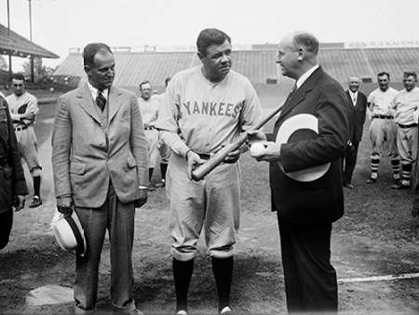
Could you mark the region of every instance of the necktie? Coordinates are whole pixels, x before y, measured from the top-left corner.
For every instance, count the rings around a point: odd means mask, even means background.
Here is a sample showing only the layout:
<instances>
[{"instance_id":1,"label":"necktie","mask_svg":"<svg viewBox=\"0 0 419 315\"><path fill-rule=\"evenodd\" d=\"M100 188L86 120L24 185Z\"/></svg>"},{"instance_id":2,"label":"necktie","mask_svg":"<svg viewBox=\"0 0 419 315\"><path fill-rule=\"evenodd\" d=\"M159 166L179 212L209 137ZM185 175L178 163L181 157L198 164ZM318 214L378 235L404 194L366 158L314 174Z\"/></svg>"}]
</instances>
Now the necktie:
<instances>
[{"instance_id":1,"label":"necktie","mask_svg":"<svg viewBox=\"0 0 419 315\"><path fill-rule=\"evenodd\" d=\"M103 94L103 91L99 90L98 89L98 93L96 99L96 103L98 107L99 107L102 112L103 112L104 109L106 104L106 99Z\"/></svg>"},{"instance_id":2,"label":"necktie","mask_svg":"<svg viewBox=\"0 0 419 315\"><path fill-rule=\"evenodd\" d=\"M355 94L353 97L353 105L356 106L357 98Z\"/></svg>"},{"instance_id":3,"label":"necktie","mask_svg":"<svg viewBox=\"0 0 419 315\"><path fill-rule=\"evenodd\" d=\"M295 84L291 90L287 98L288 99L290 99L293 95L297 89L297 85Z\"/></svg>"}]
</instances>

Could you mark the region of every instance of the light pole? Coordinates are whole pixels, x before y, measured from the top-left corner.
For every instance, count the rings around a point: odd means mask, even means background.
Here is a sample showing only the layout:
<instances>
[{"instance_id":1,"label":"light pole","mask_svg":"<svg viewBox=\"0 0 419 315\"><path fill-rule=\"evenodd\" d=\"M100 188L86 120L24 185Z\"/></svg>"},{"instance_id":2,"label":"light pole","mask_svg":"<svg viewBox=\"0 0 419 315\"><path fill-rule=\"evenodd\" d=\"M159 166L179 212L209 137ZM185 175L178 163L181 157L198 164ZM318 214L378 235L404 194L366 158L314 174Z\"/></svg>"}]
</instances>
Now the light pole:
<instances>
[{"instance_id":1,"label":"light pole","mask_svg":"<svg viewBox=\"0 0 419 315\"><path fill-rule=\"evenodd\" d=\"M28 0L29 8L29 16L30 34L30 40L32 43L32 0ZM34 56L32 55L30 55L30 70L31 82L33 82L35 81L34 72Z\"/></svg>"}]
</instances>

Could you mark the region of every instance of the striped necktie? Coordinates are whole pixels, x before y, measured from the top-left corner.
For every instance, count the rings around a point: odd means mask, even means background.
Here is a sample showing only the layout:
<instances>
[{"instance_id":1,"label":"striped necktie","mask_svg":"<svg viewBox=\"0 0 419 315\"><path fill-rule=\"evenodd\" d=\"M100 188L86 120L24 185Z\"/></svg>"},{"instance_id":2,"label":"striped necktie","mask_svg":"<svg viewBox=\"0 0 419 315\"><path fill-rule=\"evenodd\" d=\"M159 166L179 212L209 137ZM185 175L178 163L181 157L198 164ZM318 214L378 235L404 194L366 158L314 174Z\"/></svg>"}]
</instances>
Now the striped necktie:
<instances>
[{"instance_id":1,"label":"striped necktie","mask_svg":"<svg viewBox=\"0 0 419 315\"><path fill-rule=\"evenodd\" d=\"M103 112L104 109L106 104L106 99L103 94L103 92L102 90L98 90L98 93L96 99L96 103L98 107L99 107L102 112Z\"/></svg>"}]
</instances>

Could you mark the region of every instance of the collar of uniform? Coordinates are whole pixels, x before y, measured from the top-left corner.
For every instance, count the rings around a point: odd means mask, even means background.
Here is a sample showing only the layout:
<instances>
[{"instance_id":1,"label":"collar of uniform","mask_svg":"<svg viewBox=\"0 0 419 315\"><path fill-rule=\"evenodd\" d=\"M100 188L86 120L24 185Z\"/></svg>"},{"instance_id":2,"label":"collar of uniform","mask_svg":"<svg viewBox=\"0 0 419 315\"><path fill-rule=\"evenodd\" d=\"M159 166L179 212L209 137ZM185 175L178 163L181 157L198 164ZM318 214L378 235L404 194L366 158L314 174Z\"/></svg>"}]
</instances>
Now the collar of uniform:
<instances>
[{"instance_id":1,"label":"collar of uniform","mask_svg":"<svg viewBox=\"0 0 419 315\"><path fill-rule=\"evenodd\" d=\"M317 64L311 68L302 75L300 77L297 81L296 84L297 89L303 85L303 84L318 67L319 69L319 65Z\"/></svg>"}]
</instances>

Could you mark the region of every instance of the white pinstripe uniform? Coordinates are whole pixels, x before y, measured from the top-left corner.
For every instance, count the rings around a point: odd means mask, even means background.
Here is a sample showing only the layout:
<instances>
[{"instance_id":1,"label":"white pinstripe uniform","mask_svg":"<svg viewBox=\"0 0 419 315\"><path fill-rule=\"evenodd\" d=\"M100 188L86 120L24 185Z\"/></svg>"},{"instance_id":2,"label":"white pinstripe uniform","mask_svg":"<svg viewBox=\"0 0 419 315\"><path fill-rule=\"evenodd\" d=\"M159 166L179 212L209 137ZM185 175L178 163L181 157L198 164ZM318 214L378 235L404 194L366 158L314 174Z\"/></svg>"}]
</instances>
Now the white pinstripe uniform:
<instances>
[{"instance_id":1,"label":"white pinstripe uniform","mask_svg":"<svg viewBox=\"0 0 419 315\"><path fill-rule=\"evenodd\" d=\"M32 176L39 176L42 169L38 159L38 152L37 141L33 125L34 125L35 119L32 120L28 119L21 119L21 114L30 113L36 115L39 110L36 97L26 91L23 95L17 96L14 94L9 95L6 99L8 103L11 116L13 121L17 139L19 143L19 147L22 157L25 161L29 169Z\"/></svg>"},{"instance_id":2,"label":"white pinstripe uniform","mask_svg":"<svg viewBox=\"0 0 419 315\"><path fill-rule=\"evenodd\" d=\"M243 76L231 70L221 82L212 83L205 78L201 72L200 66L177 73L169 84L156 124L162 135L163 139L173 151L169 164L166 189L170 204L171 216L172 254L175 259L185 261L194 258L200 233L204 227L206 244L212 257L225 258L232 256L235 242L235 232L239 226L240 203L239 182L239 163L219 165L202 180L198 182L187 179L187 163L185 156L188 150L207 155L218 151L223 146L233 141L244 128L253 126L260 120L261 112L259 100L252 84Z\"/></svg>"}]
</instances>

